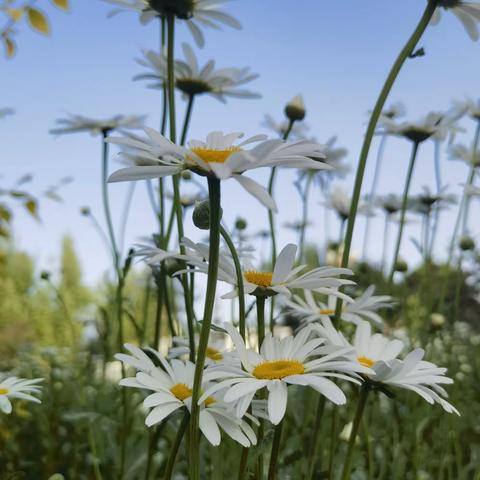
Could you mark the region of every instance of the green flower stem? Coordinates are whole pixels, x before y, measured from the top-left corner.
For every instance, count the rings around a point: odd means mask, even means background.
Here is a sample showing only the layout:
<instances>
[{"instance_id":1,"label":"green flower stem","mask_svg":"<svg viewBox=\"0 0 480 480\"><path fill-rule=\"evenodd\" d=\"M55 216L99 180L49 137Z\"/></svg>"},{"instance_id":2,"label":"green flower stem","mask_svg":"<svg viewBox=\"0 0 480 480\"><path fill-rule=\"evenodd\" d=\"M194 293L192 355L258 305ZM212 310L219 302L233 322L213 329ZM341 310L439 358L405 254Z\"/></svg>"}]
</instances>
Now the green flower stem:
<instances>
[{"instance_id":1,"label":"green flower stem","mask_svg":"<svg viewBox=\"0 0 480 480\"><path fill-rule=\"evenodd\" d=\"M383 134L381 138L380 143L378 150L374 172L374 176L370 192L368 196L368 202L371 206L376 194L379 179L387 139L387 135ZM370 221L370 215L366 215L366 219L364 237L363 245L362 256L363 261L366 261L368 245L369 245Z\"/></svg>"},{"instance_id":2,"label":"green flower stem","mask_svg":"<svg viewBox=\"0 0 480 480\"><path fill-rule=\"evenodd\" d=\"M271 241L271 264L273 269L277 256L276 231L275 232L274 212L269 208L268 213L269 226ZM276 167L272 167L271 171L268 186L268 191L269 195L273 198L274 187L276 175ZM273 334L274 323L274 319L275 297L272 297L271 301L270 320L270 330ZM286 141L290 134L294 124L294 120L290 120L288 126L283 135L283 140Z\"/></svg>"},{"instance_id":3,"label":"green flower stem","mask_svg":"<svg viewBox=\"0 0 480 480\"><path fill-rule=\"evenodd\" d=\"M319 435L321 427L321 421L323 416L324 408L326 403L326 399L323 395L319 395L316 412L315 418L315 422L309 447L309 452L307 462L306 461L307 471L306 480L310 480L313 478L316 461L316 455L318 447L318 443Z\"/></svg>"},{"instance_id":4,"label":"green flower stem","mask_svg":"<svg viewBox=\"0 0 480 480\"><path fill-rule=\"evenodd\" d=\"M441 169L440 154L440 142L437 138L434 141L434 164L437 195L440 195L442 187ZM434 213L432 231L430 242L428 246L428 257L432 258L439 222L441 210L437 204Z\"/></svg>"},{"instance_id":5,"label":"green flower stem","mask_svg":"<svg viewBox=\"0 0 480 480\"><path fill-rule=\"evenodd\" d=\"M124 206L120 225L119 234L120 252L123 252L124 248L125 241L126 229L130 212L136 185L136 182L131 182L128 187L127 194Z\"/></svg>"},{"instance_id":6,"label":"green flower stem","mask_svg":"<svg viewBox=\"0 0 480 480\"><path fill-rule=\"evenodd\" d=\"M237 279L239 302L239 328L240 334L245 341L246 335L246 329L245 322L246 318L245 311L245 299L244 286L243 275L240 262L239 257L231 238L226 230L220 225L220 233L228 247L231 254L234 263Z\"/></svg>"},{"instance_id":7,"label":"green flower stem","mask_svg":"<svg viewBox=\"0 0 480 480\"><path fill-rule=\"evenodd\" d=\"M349 263L350 252L354 228L356 217L366 165L371 144L380 115L388 96L403 65L409 56L414 50L428 25L437 7L438 0L429 0L425 10L415 30L401 51L390 71L372 112L364 139L357 169L354 188L351 205L342 261L341 267L347 268ZM336 304L335 319L334 325L338 323L342 305L342 300L338 299Z\"/></svg>"},{"instance_id":8,"label":"green flower stem","mask_svg":"<svg viewBox=\"0 0 480 480\"><path fill-rule=\"evenodd\" d=\"M174 26L175 18L173 14L167 14L167 51L168 89L168 105L170 133L170 140L176 144L176 126L175 103L175 88L174 65ZM181 280L183 288L188 327L189 339L190 360L195 360L194 317L193 306L191 302L191 297L189 292L188 277L186 274L181 274ZM183 221L183 213L180 198L180 178L178 174L173 176L173 190L174 196L172 209L174 209L177 222L178 240L181 242L184 236ZM184 247L180 242L180 253L184 256L185 252Z\"/></svg>"},{"instance_id":9,"label":"green flower stem","mask_svg":"<svg viewBox=\"0 0 480 480\"><path fill-rule=\"evenodd\" d=\"M270 461L268 475L268 480L276 480L277 476L277 466L280 449L281 435L284 421L282 420L279 424L275 426Z\"/></svg>"},{"instance_id":10,"label":"green flower stem","mask_svg":"<svg viewBox=\"0 0 480 480\"><path fill-rule=\"evenodd\" d=\"M389 236L390 218L390 214L387 213L385 216L384 228L383 237L383 247L381 264L380 269L383 274L385 266L386 260L387 251Z\"/></svg>"},{"instance_id":11,"label":"green flower stem","mask_svg":"<svg viewBox=\"0 0 480 480\"><path fill-rule=\"evenodd\" d=\"M358 401L354 419L350 436L348 443L347 451L344 464L342 473L341 480L349 480L350 476L355 442L358 432L362 417L367 401L370 388L369 383L363 383L363 384L360 390L360 396Z\"/></svg>"},{"instance_id":12,"label":"green flower stem","mask_svg":"<svg viewBox=\"0 0 480 480\"><path fill-rule=\"evenodd\" d=\"M333 405L330 428L330 441L329 450L328 473L328 479L331 480L333 479L334 467L334 461L337 444L337 435L338 413L338 405Z\"/></svg>"},{"instance_id":13,"label":"green flower stem","mask_svg":"<svg viewBox=\"0 0 480 480\"><path fill-rule=\"evenodd\" d=\"M410 187L419 146L419 142L412 142L412 150L405 183L402 200L401 212L398 232L396 242L393 259L388 282L391 290L393 283L393 279L401 245L408 201L408 196Z\"/></svg>"},{"instance_id":14,"label":"green flower stem","mask_svg":"<svg viewBox=\"0 0 480 480\"><path fill-rule=\"evenodd\" d=\"M210 223L208 277L202 327L201 329L195 368L194 381L191 402L190 436L189 467L190 480L198 480L199 476L199 431L198 427L199 413L198 399L200 394L203 372L214 307L218 273L220 233L221 207L221 185L220 180L215 177L209 177L208 181L210 208Z\"/></svg>"},{"instance_id":15,"label":"green flower stem","mask_svg":"<svg viewBox=\"0 0 480 480\"><path fill-rule=\"evenodd\" d=\"M300 233L299 244L299 261L302 262L305 254L305 239L306 229L308 221L308 202L311 188L313 180L313 174L308 174L302 198L303 202L302 204L303 208L302 215L302 220Z\"/></svg>"},{"instance_id":16,"label":"green flower stem","mask_svg":"<svg viewBox=\"0 0 480 480\"><path fill-rule=\"evenodd\" d=\"M167 464L165 470L164 476L164 480L171 480L178 451L187 428L189 421L189 416L186 411L178 429L177 434L171 448L168 458Z\"/></svg>"},{"instance_id":17,"label":"green flower stem","mask_svg":"<svg viewBox=\"0 0 480 480\"><path fill-rule=\"evenodd\" d=\"M260 351L261 346L264 340L265 334L265 303L266 297L262 295L256 295L257 319L257 336L258 350ZM263 480L264 476L264 456L261 452L258 457L257 468L257 476L258 480ZM260 424L258 430L257 437L258 445L262 445L264 437L264 421L261 419L259 419ZM260 398L264 399L264 391L262 390L259 394Z\"/></svg>"},{"instance_id":18,"label":"green flower stem","mask_svg":"<svg viewBox=\"0 0 480 480\"><path fill-rule=\"evenodd\" d=\"M191 94L190 96L189 94L186 112L183 127L181 137L181 146L185 145L186 139L188 133L188 129L191 121L192 112L194 103L195 95Z\"/></svg>"}]
</instances>

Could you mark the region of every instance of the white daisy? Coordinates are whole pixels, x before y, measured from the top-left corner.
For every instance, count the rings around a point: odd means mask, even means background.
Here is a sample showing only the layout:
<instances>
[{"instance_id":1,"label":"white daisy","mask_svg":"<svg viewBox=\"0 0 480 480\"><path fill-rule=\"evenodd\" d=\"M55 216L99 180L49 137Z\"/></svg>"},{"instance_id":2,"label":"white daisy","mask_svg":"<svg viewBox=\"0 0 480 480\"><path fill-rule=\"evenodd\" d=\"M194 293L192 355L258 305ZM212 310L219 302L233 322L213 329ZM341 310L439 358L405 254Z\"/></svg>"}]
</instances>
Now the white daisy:
<instances>
[{"instance_id":1,"label":"white daisy","mask_svg":"<svg viewBox=\"0 0 480 480\"><path fill-rule=\"evenodd\" d=\"M226 25L236 29L240 29L241 25L236 18L224 12L222 7L226 0L115 0L103 0L118 7L120 7L108 13L110 17L124 10L131 10L138 13L143 24L147 23L156 17L172 14L180 21L185 21L196 43L199 47L203 47L205 43L204 37L200 27L208 27L219 29L221 24Z\"/></svg>"},{"instance_id":2,"label":"white daisy","mask_svg":"<svg viewBox=\"0 0 480 480\"><path fill-rule=\"evenodd\" d=\"M473 152L473 149L468 147L463 144L458 143L451 146L448 151L450 160L459 160L464 162L468 165L476 168L480 167L480 151Z\"/></svg>"},{"instance_id":3,"label":"white daisy","mask_svg":"<svg viewBox=\"0 0 480 480\"><path fill-rule=\"evenodd\" d=\"M351 198L347 192L342 188L337 186L332 189L324 205L332 209L336 212L339 217L341 221L346 221L349 217L351 206ZM373 213L370 206L366 203L360 200L357 210L358 214L372 215Z\"/></svg>"},{"instance_id":4,"label":"white daisy","mask_svg":"<svg viewBox=\"0 0 480 480\"><path fill-rule=\"evenodd\" d=\"M392 297L385 295L374 295L375 287L372 285L365 290L362 294L354 299L344 295L341 297L344 301L341 312L341 319L351 323L358 324L364 320L368 320L379 325L383 325L383 320L376 312L382 308L391 308L392 304ZM304 323L316 322L325 320L334 315L338 296L329 295L326 303L316 301L312 293L306 290L304 299L298 296L294 296L292 300L287 300L286 305L288 309L288 313L292 314L298 318Z\"/></svg>"},{"instance_id":5,"label":"white daisy","mask_svg":"<svg viewBox=\"0 0 480 480\"><path fill-rule=\"evenodd\" d=\"M83 132L88 132L92 135L97 135L103 132L108 133L114 130L138 129L142 127L146 117L144 116L131 115L127 116L121 115L117 115L108 119L95 119L78 115L69 115L69 118L59 119L56 120L58 127L50 130L50 133L56 135Z\"/></svg>"},{"instance_id":6,"label":"white daisy","mask_svg":"<svg viewBox=\"0 0 480 480\"><path fill-rule=\"evenodd\" d=\"M281 140L266 140L264 135L256 135L238 144L234 143L244 135L237 132L225 135L220 132L213 132L208 135L205 142L197 140L189 141L188 148L176 145L153 129L146 128L145 131L151 142L147 142L125 138L108 138L107 142L128 146L136 155L156 162L157 166L137 166L121 169L111 175L108 182L130 181L163 177L177 174L185 170L190 170L202 176L213 176L222 180L232 178L269 209L276 209L275 202L265 189L252 179L243 175L247 171L264 167L280 167L328 169L330 167L316 160L324 158L320 145L303 140L288 142ZM252 143L257 143L256 147L246 150L242 147Z\"/></svg>"},{"instance_id":7,"label":"white daisy","mask_svg":"<svg viewBox=\"0 0 480 480\"><path fill-rule=\"evenodd\" d=\"M236 352L228 350L224 336L220 337L216 337L211 333L206 352L205 365L228 364L236 365L240 366L240 361ZM186 357L190 352L189 345L189 341L187 338L179 337L173 337L172 341L173 345L169 350L167 359ZM198 338L195 338L196 344L198 346Z\"/></svg>"},{"instance_id":8,"label":"white daisy","mask_svg":"<svg viewBox=\"0 0 480 480\"><path fill-rule=\"evenodd\" d=\"M352 271L344 268L320 267L305 271L307 264L294 267L297 248L294 244L289 244L282 249L276 260L273 271L263 271L255 269L249 259L249 255L244 255L241 260L245 294L260 295L272 295L279 294L290 296L293 289L311 290L328 295L339 295L337 288L341 286L354 283L349 280L337 278L341 275L353 275ZM186 272L196 272L208 274L208 268L209 248L207 244L195 243L188 239L184 239L183 243L188 251L185 255L167 252L156 248L144 249L140 254L148 258L148 263L156 263L172 257L185 261L190 267ZM218 279L233 286L234 290L226 294L221 298L235 298L238 294L237 283L237 277L234 263L229 251L223 250L219 256ZM175 274L185 273L183 270Z\"/></svg>"},{"instance_id":9,"label":"white daisy","mask_svg":"<svg viewBox=\"0 0 480 480\"><path fill-rule=\"evenodd\" d=\"M296 335L280 339L267 334L258 353L246 347L244 341L233 326L225 324L225 327L232 338L242 361L244 369L223 367L214 367L206 370L204 377L211 381L221 380L207 389L199 400L200 403L220 389L227 388L224 398L224 402L236 402L236 412L239 417L246 411L257 391L266 387L268 391L268 412L270 421L276 425L283 419L287 405L288 393L287 389L288 385L310 386L335 404L341 405L346 403L346 397L342 390L327 377L343 379L359 383L357 373L367 373L371 370L358 363L345 358L345 355L352 347L342 347L322 346L324 339L318 338L310 340L311 328L305 328Z\"/></svg>"},{"instance_id":10,"label":"white daisy","mask_svg":"<svg viewBox=\"0 0 480 480\"><path fill-rule=\"evenodd\" d=\"M459 413L456 409L444 399L448 397L447 392L439 385L453 383L453 380L445 376L446 368L440 368L433 364L422 360L425 354L424 350L418 348L409 353L403 360L397 358L404 348L404 343L397 339L392 340L379 333L371 335L371 324L367 322L361 322L357 325L353 345L356 359L359 364L371 368L375 375L367 374L366 378L375 386L392 386L414 391L431 404L438 403L449 413ZM321 338L326 338L327 344L345 347L349 343L344 336L335 330L332 325L330 319L322 321L322 325L316 324L311 327Z\"/></svg>"},{"instance_id":11,"label":"white daisy","mask_svg":"<svg viewBox=\"0 0 480 480\"><path fill-rule=\"evenodd\" d=\"M289 120L277 121L270 115L266 114L263 121L260 125L276 133L278 137L283 138L289 128L290 124ZM289 135L289 139L302 139L306 138L306 133L309 128L305 122L295 122L291 127Z\"/></svg>"},{"instance_id":12,"label":"white daisy","mask_svg":"<svg viewBox=\"0 0 480 480\"><path fill-rule=\"evenodd\" d=\"M475 2L467 2L463 0L438 0L438 6L431 21L431 25L437 25L441 19L441 8L452 11L461 22L471 39L475 41L479 40L479 32L477 24L480 20L480 4Z\"/></svg>"},{"instance_id":13,"label":"white daisy","mask_svg":"<svg viewBox=\"0 0 480 480\"><path fill-rule=\"evenodd\" d=\"M402 207L402 196L393 194L388 194L388 195L376 197L373 203L376 206L380 208L388 215L392 215L400 211Z\"/></svg>"},{"instance_id":14,"label":"white daisy","mask_svg":"<svg viewBox=\"0 0 480 480\"><path fill-rule=\"evenodd\" d=\"M12 412L12 408L11 399L19 399L38 403L42 402L32 394L40 393L41 388L38 384L44 379L39 378L33 379L24 379L13 376L14 377L4 377L0 379L0 408L4 413L9 414Z\"/></svg>"},{"instance_id":15,"label":"white daisy","mask_svg":"<svg viewBox=\"0 0 480 480\"><path fill-rule=\"evenodd\" d=\"M144 407L152 409L145 419L145 424L150 427L160 422L177 410L185 408L190 411L195 369L195 363L174 359L167 361L156 351L150 348L146 349L157 359L162 368L156 366L143 350L127 343L124 347L133 355L117 354L115 358L139 370L135 377L123 378L119 385L153 391L145 399L143 403ZM219 445L221 440L220 428L233 439L246 447L256 444L256 437L251 427L243 419L232 414L230 405L225 405L220 396L209 395L202 400L199 418L199 428L211 444L215 446ZM210 386L203 378L202 385L203 392Z\"/></svg>"},{"instance_id":16,"label":"white daisy","mask_svg":"<svg viewBox=\"0 0 480 480\"><path fill-rule=\"evenodd\" d=\"M215 63L212 59L201 69L193 50L186 42L182 46L186 61L176 60L174 65L175 77L175 86L187 97L195 95L208 94L220 101L225 102L227 97L248 98L260 98L259 94L246 90L238 88L256 79L260 75L251 73L249 68L226 68L215 70ZM144 58L136 60L139 64L149 69L149 73L142 74L135 76L134 80L146 79L155 81L149 86L155 88L162 88L167 83L168 75L167 58L152 51L144 51Z\"/></svg>"}]
</instances>

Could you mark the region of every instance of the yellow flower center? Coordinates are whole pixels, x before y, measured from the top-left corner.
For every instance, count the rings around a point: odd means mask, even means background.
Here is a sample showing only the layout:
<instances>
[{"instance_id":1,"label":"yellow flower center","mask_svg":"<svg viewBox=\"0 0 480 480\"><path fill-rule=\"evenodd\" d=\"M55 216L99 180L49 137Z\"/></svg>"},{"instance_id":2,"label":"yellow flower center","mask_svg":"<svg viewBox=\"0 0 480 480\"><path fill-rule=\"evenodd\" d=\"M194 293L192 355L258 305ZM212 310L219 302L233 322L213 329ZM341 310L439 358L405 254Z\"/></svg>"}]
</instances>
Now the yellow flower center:
<instances>
[{"instance_id":1,"label":"yellow flower center","mask_svg":"<svg viewBox=\"0 0 480 480\"><path fill-rule=\"evenodd\" d=\"M223 359L223 356L221 352L220 351L216 349L211 347L207 347L206 356L212 360L215 361L219 361Z\"/></svg>"},{"instance_id":2,"label":"yellow flower center","mask_svg":"<svg viewBox=\"0 0 480 480\"><path fill-rule=\"evenodd\" d=\"M9 390L5 388L0 388L0 395L7 395L9 392Z\"/></svg>"},{"instance_id":3,"label":"yellow flower center","mask_svg":"<svg viewBox=\"0 0 480 480\"><path fill-rule=\"evenodd\" d=\"M272 380L277 379L282 379L290 375L303 374L305 371L304 365L297 360L277 360L273 361L269 361L258 364L254 369L252 373L256 378Z\"/></svg>"},{"instance_id":4,"label":"yellow flower center","mask_svg":"<svg viewBox=\"0 0 480 480\"><path fill-rule=\"evenodd\" d=\"M267 287L272 285L272 281L273 273L269 272L258 272L253 270L244 272L244 276L247 281L258 286Z\"/></svg>"},{"instance_id":5,"label":"yellow flower center","mask_svg":"<svg viewBox=\"0 0 480 480\"><path fill-rule=\"evenodd\" d=\"M366 367L371 368L375 363L375 361L365 356L359 356L361 357L357 357L357 361L362 365Z\"/></svg>"},{"instance_id":6,"label":"yellow flower center","mask_svg":"<svg viewBox=\"0 0 480 480\"><path fill-rule=\"evenodd\" d=\"M175 396L175 397L181 401L183 401L188 398L192 396L192 389L191 389L185 384L177 384L170 388L171 393Z\"/></svg>"},{"instance_id":7,"label":"yellow flower center","mask_svg":"<svg viewBox=\"0 0 480 480\"><path fill-rule=\"evenodd\" d=\"M320 309L319 312L319 314L324 315L333 315L335 314L335 310L331 309Z\"/></svg>"},{"instance_id":8,"label":"yellow flower center","mask_svg":"<svg viewBox=\"0 0 480 480\"><path fill-rule=\"evenodd\" d=\"M208 163L224 163L232 154L240 151L241 149L238 147L231 147L227 149L223 150L210 149L201 147L195 147L190 149L194 153L204 161Z\"/></svg>"},{"instance_id":9,"label":"yellow flower center","mask_svg":"<svg viewBox=\"0 0 480 480\"><path fill-rule=\"evenodd\" d=\"M184 401L192 396L193 390L189 388L186 384L177 384L170 388L170 392L179 400L183 402ZM208 397L204 402L205 406L209 406L217 402L213 397ZM202 394L202 391L199 392Z\"/></svg>"}]
</instances>

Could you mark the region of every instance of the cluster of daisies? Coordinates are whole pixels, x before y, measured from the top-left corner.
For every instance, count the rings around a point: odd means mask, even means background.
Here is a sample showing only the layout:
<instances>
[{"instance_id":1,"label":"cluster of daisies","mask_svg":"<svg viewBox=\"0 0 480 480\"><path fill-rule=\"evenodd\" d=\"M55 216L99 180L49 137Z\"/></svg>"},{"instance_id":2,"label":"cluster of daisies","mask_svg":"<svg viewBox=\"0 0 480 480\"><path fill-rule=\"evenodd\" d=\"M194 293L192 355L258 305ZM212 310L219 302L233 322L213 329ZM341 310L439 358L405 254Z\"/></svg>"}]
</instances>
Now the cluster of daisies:
<instances>
[{"instance_id":1,"label":"cluster of daisies","mask_svg":"<svg viewBox=\"0 0 480 480\"><path fill-rule=\"evenodd\" d=\"M388 391L392 386L413 391L430 403L438 403L449 413L459 413L447 400L447 394L442 385L454 382L445 375L446 370L424 360L424 351L418 348L399 358L406 345L400 340L388 338L382 334L372 332L372 323L381 327L383 323L378 310L392 306L392 297L376 294L371 286L355 299L339 291L340 287L354 282L340 277L353 273L346 269L323 267L308 270L305 265L295 266L296 247L290 243L280 252L272 272L255 270L248 251L241 257L244 293L256 296L279 296L283 302L285 311L298 319L299 328L292 334L279 339L268 332L258 349L252 348L231 323L224 323L223 328L228 341L212 340L208 347L199 400L201 431L214 446L221 441L221 431L245 446L256 444L255 434L249 425L265 418L277 426L285 416L289 387L310 387L336 405L344 405L347 400L343 387L344 381L359 385L366 383L374 389ZM119 384L149 392L143 406L150 410L145 423L151 427L179 409L190 410L195 368L195 364L185 359L190 353L187 339L176 338L166 358L152 348L141 349L132 345L125 345L130 355L119 354L115 357L136 370L135 376L122 379ZM207 273L208 245L184 239L186 253L181 255L145 245L139 252L149 264L155 264L172 257L184 260L188 272ZM238 295L238 282L232 258L227 251L221 251L219 266L219 280L230 284L234 289L223 297L232 298ZM338 298L344 300L339 319L355 326L354 338L350 342L332 323Z\"/></svg>"}]
</instances>

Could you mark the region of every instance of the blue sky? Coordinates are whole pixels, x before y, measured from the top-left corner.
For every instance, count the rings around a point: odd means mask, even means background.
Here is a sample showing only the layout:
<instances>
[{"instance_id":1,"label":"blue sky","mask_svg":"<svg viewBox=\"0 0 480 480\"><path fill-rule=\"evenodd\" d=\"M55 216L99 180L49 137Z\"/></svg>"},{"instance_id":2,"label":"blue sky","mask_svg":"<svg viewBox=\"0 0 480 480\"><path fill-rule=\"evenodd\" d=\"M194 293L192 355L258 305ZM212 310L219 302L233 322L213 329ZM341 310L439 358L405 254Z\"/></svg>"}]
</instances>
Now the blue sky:
<instances>
[{"instance_id":1,"label":"blue sky","mask_svg":"<svg viewBox=\"0 0 480 480\"><path fill-rule=\"evenodd\" d=\"M160 93L130 79L141 70L134 60L142 48L159 48L158 26L155 22L143 27L134 14L125 13L108 20L107 12L112 8L100 0L72 0L72 12L66 15L49 8L53 32L51 38L39 37L23 25L18 39L19 53L13 61L2 60L0 107L13 107L18 113L0 122L2 184L7 185L23 173L33 172L37 191L69 174L76 180L62 191L66 202L60 205L43 201L41 225L19 212L15 224L16 238L20 247L32 252L41 268L56 269L62 234L74 236L87 281L94 284L108 267L109 259L94 231L78 212L80 206L87 205L101 218L100 187L100 139L83 133L55 138L48 133L56 118L72 113L101 118L120 113L149 115L148 126L159 125ZM356 165L367 118L366 113L372 107L392 62L419 19L425 4L423 0L386 1L382 0L332 2L315 0L236 0L228 4L228 11L241 21L244 30L206 30L206 47L197 53L202 63L213 57L219 66L249 66L262 76L250 86L264 95L260 100L231 100L226 106L210 98L202 98L197 102L190 133L191 138L201 138L211 130L240 131L251 134L263 131L261 124L265 112L281 119L284 103L299 92L304 95L308 111L306 120L313 135L321 142L335 134L349 151L348 160L352 167ZM439 26L428 29L420 44L428 52L425 57L408 61L390 97L390 102L401 100L406 104L409 118L415 119L431 110L448 108L452 99L477 95L480 45L470 40L454 16L446 14ZM247 217L253 231L266 227L266 212L244 192L230 182L224 184L223 206L227 225L238 215ZM408 162L409 144L393 138L388 144L380 189L380 193L401 192ZM138 186L128 227L128 244L153 231L154 221L143 187ZM295 173L283 170L279 175L277 199L281 213L279 223L300 218L300 204L293 183ZM412 187L413 194L423 185L434 187L432 145L430 141L422 148ZM445 154L443 160L444 177L452 192L457 192L467 173L464 164L447 161ZM316 191L311 203L312 220L316 223L307 234L310 241L324 241L320 192ZM111 189L113 210L118 219L127 185L113 185ZM442 224L438 255L443 255L451 231L452 215L446 215ZM409 238L416 235L419 226L407 228L403 253L412 259L416 253ZM381 243L381 220L375 220L371 237L373 253ZM357 224L354 251L358 252L363 238L363 220ZM468 144L471 139L471 122L467 119L462 122L468 131L458 138ZM376 147L374 143L365 182L370 185ZM178 43L191 40L188 30L179 27ZM280 245L296 239L292 232L282 231ZM255 177L266 185L268 172L259 172ZM196 239L200 234L187 224L187 230ZM181 118L184 105L179 98L179 114ZM331 215L331 231L338 231ZM112 170L118 160L112 152ZM350 189L352 174L344 183ZM472 218L479 213L474 208Z\"/></svg>"}]
</instances>

